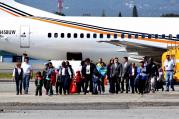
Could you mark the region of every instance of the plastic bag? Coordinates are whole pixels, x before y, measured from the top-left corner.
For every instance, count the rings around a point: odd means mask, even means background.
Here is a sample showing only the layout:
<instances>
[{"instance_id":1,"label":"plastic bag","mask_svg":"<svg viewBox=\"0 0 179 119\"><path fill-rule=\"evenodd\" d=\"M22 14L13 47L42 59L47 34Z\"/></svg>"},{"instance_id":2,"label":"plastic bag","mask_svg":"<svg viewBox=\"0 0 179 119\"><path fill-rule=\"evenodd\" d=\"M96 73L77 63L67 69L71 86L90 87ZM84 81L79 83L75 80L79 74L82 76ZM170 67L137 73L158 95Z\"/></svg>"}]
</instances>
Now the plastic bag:
<instances>
[{"instance_id":1,"label":"plastic bag","mask_svg":"<svg viewBox=\"0 0 179 119\"><path fill-rule=\"evenodd\" d=\"M107 85L108 83L107 75L104 79L104 85Z\"/></svg>"},{"instance_id":2,"label":"plastic bag","mask_svg":"<svg viewBox=\"0 0 179 119\"><path fill-rule=\"evenodd\" d=\"M70 94L73 94L77 92L77 87L75 82L73 80L70 86Z\"/></svg>"}]
</instances>

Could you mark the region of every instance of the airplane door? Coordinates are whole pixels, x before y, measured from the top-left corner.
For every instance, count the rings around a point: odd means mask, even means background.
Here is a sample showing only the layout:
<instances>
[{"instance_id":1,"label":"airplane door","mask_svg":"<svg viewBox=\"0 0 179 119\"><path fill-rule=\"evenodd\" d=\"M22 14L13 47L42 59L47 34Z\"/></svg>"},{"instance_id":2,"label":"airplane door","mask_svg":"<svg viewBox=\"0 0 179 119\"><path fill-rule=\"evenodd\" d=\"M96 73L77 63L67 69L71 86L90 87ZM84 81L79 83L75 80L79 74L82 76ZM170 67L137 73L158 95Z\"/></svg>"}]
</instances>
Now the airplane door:
<instances>
[{"instance_id":1,"label":"airplane door","mask_svg":"<svg viewBox=\"0 0 179 119\"><path fill-rule=\"evenodd\" d=\"M23 48L30 48L30 27L28 26L21 26L20 29L20 47Z\"/></svg>"}]
</instances>

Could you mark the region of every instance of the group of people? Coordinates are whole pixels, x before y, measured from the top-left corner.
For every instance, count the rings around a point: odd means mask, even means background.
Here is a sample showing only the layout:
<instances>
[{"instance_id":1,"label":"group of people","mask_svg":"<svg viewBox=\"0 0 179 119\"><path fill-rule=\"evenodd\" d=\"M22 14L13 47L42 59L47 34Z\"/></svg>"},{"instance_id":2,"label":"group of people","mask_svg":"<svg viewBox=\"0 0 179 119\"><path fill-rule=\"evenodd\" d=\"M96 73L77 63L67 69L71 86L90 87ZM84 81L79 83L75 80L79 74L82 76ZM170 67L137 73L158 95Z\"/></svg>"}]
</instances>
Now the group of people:
<instances>
[{"instance_id":1,"label":"group of people","mask_svg":"<svg viewBox=\"0 0 179 119\"><path fill-rule=\"evenodd\" d=\"M81 65L78 71L74 72L73 68L68 61L63 61L59 68L55 68L51 62L45 63L45 69L41 72L37 72L35 76L35 84L36 88L35 95L42 96L42 88L44 87L46 91L46 95L54 95L54 87L56 91L55 95L56 94L64 95L71 94L71 89L72 91L75 83L75 93L81 94L82 92L85 96L88 93L95 94L93 95L105 93L105 85L108 80L109 84L109 93L114 94L122 93L126 92L127 93L131 92L132 93L137 93L141 94L148 93L152 90L153 94L156 90L160 89L164 90L163 84L164 84L164 71L166 71L166 91L169 91L169 85L171 85L171 88L174 92L173 79L173 75L175 64L168 54L165 62L164 66L164 70L159 66L154 62L152 58L147 58L145 57L143 61L141 61L138 67L135 63L131 63L128 61L128 57L123 57L124 61L120 63L117 57L110 60L109 64L105 64L102 58L100 58L97 64L92 63L90 59L88 58L81 62ZM16 64L16 67L13 72L13 76L16 82L16 95L22 94L22 85L24 89L24 94L28 94L29 82L33 74L31 65L29 63L29 59L25 57L25 62Z\"/></svg>"}]
</instances>

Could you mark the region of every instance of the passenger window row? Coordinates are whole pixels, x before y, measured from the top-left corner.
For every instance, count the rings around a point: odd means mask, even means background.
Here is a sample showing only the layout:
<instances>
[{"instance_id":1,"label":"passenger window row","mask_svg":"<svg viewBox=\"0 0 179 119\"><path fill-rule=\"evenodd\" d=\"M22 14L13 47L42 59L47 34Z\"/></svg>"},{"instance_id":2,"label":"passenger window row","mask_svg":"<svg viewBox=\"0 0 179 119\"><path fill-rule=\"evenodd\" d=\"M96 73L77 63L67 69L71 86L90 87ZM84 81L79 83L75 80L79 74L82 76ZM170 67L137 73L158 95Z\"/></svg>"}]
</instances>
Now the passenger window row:
<instances>
[{"instance_id":1,"label":"passenger window row","mask_svg":"<svg viewBox=\"0 0 179 119\"><path fill-rule=\"evenodd\" d=\"M64 37L71 38L79 38L77 37L82 38L104 38L104 34L100 34L92 33L94 34L86 33L87 34L83 33L78 34L76 33L70 33L64 34L66 33L59 33L61 34L56 33L52 34L53 33L48 33L48 38L52 38L52 37L56 38L60 37L61 38L66 38ZM107 34L106 37L109 38L117 38L118 37L117 34L111 35L113 34Z\"/></svg>"},{"instance_id":2,"label":"passenger window row","mask_svg":"<svg viewBox=\"0 0 179 119\"><path fill-rule=\"evenodd\" d=\"M75 33L71 34L73 33L66 33L68 34L63 33L57 34L59 33L53 33L55 34L49 33L48 34L48 38L52 38L52 37L56 38L60 37L61 38L65 38L65 36L68 38L79 38L77 37L82 38L104 38L104 34L100 34L92 33L94 34L86 33L87 34L81 33L79 34ZM137 39L137 37L138 39L140 35L141 38L149 38L149 39L153 38L158 39L158 38L165 39L170 39L170 40L174 38L172 35L173 34L169 34L167 37L165 34L160 35L156 34L133 34L123 33L119 33L121 36L121 38L131 38L133 37ZM106 34L106 37L109 38L116 38L114 39L118 38L118 34L117 33L115 34ZM179 33L176 37L176 39L179 39Z\"/></svg>"}]
</instances>

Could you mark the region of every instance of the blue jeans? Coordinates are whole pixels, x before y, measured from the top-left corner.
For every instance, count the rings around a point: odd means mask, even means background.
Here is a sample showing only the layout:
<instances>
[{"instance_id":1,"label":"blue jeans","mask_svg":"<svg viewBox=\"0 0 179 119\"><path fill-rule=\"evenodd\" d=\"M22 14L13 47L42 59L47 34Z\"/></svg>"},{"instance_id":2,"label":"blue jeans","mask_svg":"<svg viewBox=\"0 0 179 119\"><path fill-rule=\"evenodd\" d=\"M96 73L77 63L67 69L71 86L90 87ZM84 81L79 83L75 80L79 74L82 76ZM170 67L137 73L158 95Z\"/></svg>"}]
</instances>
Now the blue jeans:
<instances>
[{"instance_id":1,"label":"blue jeans","mask_svg":"<svg viewBox=\"0 0 179 119\"><path fill-rule=\"evenodd\" d=\"M166 90L169 90L169 84L174 91L173 78L173 71L166 71Z\"/></svg>"},{"instance_id":2,"label":"blue jeans","mask_svg":"<svg viewBox=\"0 0 179 119\"><path fill-rule=\"evenodd\" d=\"M19 95L19 91L21 95L22 93L22 80L16 80L16 94Z\"/></svg>"},{"instance_id":3,"label":"blue jeans","mask_svg":"<svg viewBox=\"0 0 179 119\"><path fill-rule=\"evenodd\" d=\"M68 81L68 77L66 76L61 76L61 79L63 84L63 88L64 94L68 93L68 85L70 85Z\"/></svg>"},{"instance_id":4,"label":"blue jeans","mask_svg":"<svg viewBox=\"0 0 179 119\"><path fill-rule=\"evenodd\" d=\"M97 94L98 93L97 89L98 85L98 82L93 82L93 94Z\"/></svg>"},{"instance_id":5,"label":"blue jeans","mask_svg":"<svg viewBox=\"0 0 179 119\"><path fill-rule=\"evenodd\" d=\"M28 74L24 74L23 81L23 86L25 95L26 94L28 94L29 83L30 79L30 75Z\"/></svg>"}]
</instances>

